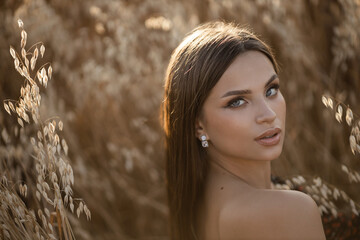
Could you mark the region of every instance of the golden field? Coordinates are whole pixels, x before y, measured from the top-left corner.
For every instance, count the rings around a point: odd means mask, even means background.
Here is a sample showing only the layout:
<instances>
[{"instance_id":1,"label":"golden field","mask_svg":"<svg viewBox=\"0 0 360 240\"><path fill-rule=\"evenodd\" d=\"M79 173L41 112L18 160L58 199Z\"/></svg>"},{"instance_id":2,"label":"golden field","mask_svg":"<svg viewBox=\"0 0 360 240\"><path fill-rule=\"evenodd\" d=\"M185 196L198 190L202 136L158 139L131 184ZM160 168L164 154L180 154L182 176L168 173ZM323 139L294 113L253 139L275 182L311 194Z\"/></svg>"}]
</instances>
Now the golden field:
<instances>
[{"instance_id":1,"label":"golden field","mask_svg":"<svg viewBox=\"0 0 360 240\"><path fill-rule=\"evenodd\" d=\"M6 104L10 98L15 100L27 93L19 93L27 81L14 67L14 60L9 51L10 46L20 54L22 37L17 20L22 19L27 35L26 47L31 57L35 48L43 44L47 50L29 75L36 75L36 70L44 64L52 67L52 76L47 85L37 83L41 96L38 124L31 120L23 128L19 125L16 111L9 115L3 107L0 112L0 168L1 186L0 239L18 239L16 231L26 231L37 226L45 237L52 234L55 239L72 239L64 233L71 228L76 239L168 239L164 173L163 134L160 124L159 115L163 92L163 78L171 53L187 32L201 23L212 20L232 21L251 28L272 47L280 64L281 90L287 102L286 135L283 154L273 164L273 174L296 184L299 174L307 181L303 185L320 188L318 203L330 213L359 211L359 153L356 145L360 137L353 132L357 124L360 103L360 0L195 0L105 0L72 1L68 0L31 0L19 1L5 0L0 2L0 100ZM11 224L4 214L9 211L5 206L19 201L19 208L35 212L34 223L21 230L20 224ZM47 138L56 147L65 138L68 148L40 161L38 153L43 146L34 148L33 140L45 141L44 126L49 127ZM43 194L46 184L50 185L47 191L53 193L49 198L60 200L64 206L62 212L45 200ZM344 114L341 125L335 118L338 102L342 103ZM324 107L322 95L333 97L333 109ZM60 198L56 199L54 180L52 172L59 178ZM351 108L354 116L349 127L345 119L347 107ZM340 203L336 198L335 188L347 193ZM60 184L63 168L69 178L68 184ZM74 215L71 211L66 195L74 198ZM353 155L349 135L355 135L355 150ZM332 193L327 199L321 192L322 185ZM36 209L43 209L45 219L50 223L46 225ZM40 171L44 172L43 181L38 188ZM91 212L91 220L87 220L85 205ZM80 205L82 213L78 219L76 212ZM26 197L22 195L24 183L27 189ZM54 118L56 131L49 125ZM44 135L42 140L37 135L38 130ZM49 165L48 158L59 168ZM330 200L335 206L325 206ZM6 215L15 218L16 214ZM59 142L55 136L57 131Z\"/></svg>"}]
</instances>

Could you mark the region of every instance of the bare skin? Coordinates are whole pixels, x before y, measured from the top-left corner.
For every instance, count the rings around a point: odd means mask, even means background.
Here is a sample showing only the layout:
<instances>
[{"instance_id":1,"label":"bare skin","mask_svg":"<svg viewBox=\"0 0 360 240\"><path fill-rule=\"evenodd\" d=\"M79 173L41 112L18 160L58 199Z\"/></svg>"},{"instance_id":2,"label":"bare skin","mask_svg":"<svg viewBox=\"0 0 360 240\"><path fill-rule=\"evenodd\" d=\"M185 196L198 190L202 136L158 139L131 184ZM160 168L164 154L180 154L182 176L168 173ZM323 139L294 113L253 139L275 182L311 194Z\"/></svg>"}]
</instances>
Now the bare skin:
<instances>
[{"instance_id":1,"label":"bare skin","mask_svg":"<svg viewBox=\"0 0 360 240\"><path fill-rule=\"evenodd\" d=\"M221 168L217 164L212 163L210 168L207 187L205 192L202 206L199 210L199 226L200 239L212 240L259 239L264 240L269 239L279 240L284 239L288 240L293 239L303 240L304 239L325 239L319 212L315 202L307 195L297 191L278 190L268 189L260 189L252 187L240 179L238 179Z\"/></svg>"},{"instance_id":2,"label":"bare skin","mask_svg":"<svg viewBox=\"0 0 360 240\"><path fill-rule=\"evenodd\" d=\"M286 107L284 99L277 86L280 82L269 59L260 52L250 51L237 57L225 72L208 96L196 125L197 137L205 135L209 142L208 155L210 166L205 190L198 216L198 229L201 239L227 240L242 239L325 239L319 211L314 201L307 195L300 192L271 189L271 161L277 158L281 155L284 140ZM271 146L264 146L254 139L269 129L281 128L279 143ZM247 93L240 91L247 89Z\"/></svg>"}]
</instances>

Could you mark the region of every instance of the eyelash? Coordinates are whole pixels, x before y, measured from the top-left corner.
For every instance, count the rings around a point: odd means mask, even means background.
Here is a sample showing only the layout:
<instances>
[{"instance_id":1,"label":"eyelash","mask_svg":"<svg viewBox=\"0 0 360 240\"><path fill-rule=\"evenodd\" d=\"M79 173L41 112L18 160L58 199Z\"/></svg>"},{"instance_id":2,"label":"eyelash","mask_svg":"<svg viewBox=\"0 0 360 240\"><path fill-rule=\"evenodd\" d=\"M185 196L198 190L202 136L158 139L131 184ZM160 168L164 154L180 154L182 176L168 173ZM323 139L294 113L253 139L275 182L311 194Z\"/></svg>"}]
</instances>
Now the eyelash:
<instances>
[{"instance_id":1,"label":"eyelash","mask_svg":"<svg viewBox=\"0 0 360 240\"><path fill-rule=\"evenodd\" d=\"M241 107L243 104L236 106L234 106L234 102L235 103L241 100L246 101L241 97L237 97L239 98L236 98L230 101L227 106L229 108L234 108ZM270 89L275 89L276 91L277 92L273 95L272 96L278 95L277 94L280 87L280 85L278 84L274 84L268 89L267 93Z\"/></svg>"}]
</instances>

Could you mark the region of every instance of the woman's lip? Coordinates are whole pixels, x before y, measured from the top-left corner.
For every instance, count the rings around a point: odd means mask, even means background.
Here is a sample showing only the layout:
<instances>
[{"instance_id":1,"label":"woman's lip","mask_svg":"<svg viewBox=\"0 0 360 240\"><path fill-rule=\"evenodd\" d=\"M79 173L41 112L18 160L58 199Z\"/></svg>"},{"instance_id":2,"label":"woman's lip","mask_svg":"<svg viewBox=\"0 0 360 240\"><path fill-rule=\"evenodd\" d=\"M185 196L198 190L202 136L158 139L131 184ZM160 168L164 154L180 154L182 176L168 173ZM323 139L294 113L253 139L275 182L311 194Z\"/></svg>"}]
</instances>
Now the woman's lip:
<instances>
[{"instance_id":1,"label":"woman's lip","mask_svg":"<svg viewBox=\"0 0 360 240\"><path fill-rule=\"evenodd\" d=\"M281 129L279 128L275 128L271 129L265 132L256 138L255 139L255 140L259 140L267 136L270 136L281 132Z\"/></svg>"},{"instance_id":2,"label":"woman's lip","mask_svg":"<svg viewBox=\"0 0 360 240\"><path fill-rule=\"evenodd\" d=\"M260 144L266 146L270 146L278 144L280 141L280 137L281 133L280 132L278 133L274 136L270 138L265 138L255 140Z\"/></svg>"}]
</instances>

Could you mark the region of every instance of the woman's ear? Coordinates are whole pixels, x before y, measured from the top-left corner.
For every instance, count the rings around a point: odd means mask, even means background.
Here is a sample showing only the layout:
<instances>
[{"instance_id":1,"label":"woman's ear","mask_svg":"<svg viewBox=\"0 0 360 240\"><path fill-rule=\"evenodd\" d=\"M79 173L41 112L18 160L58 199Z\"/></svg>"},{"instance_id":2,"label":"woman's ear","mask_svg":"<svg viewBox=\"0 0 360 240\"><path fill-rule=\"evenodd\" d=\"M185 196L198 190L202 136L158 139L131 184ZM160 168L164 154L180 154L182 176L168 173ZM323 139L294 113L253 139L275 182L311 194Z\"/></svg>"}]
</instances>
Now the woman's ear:
<instances>
[{"instance_id":1,"label":"woman's ear","mask_svg":"<svg viewBox=\"0 0 360 240\"><path fill-rule=\"evenodd\" d=\"M195 135L199 140L201 136L205 135L208 140L208 137L205 130L204 125L202 120L198 117L197 119L196 117L195 126Z\"/></svg>"}]
</instances>

